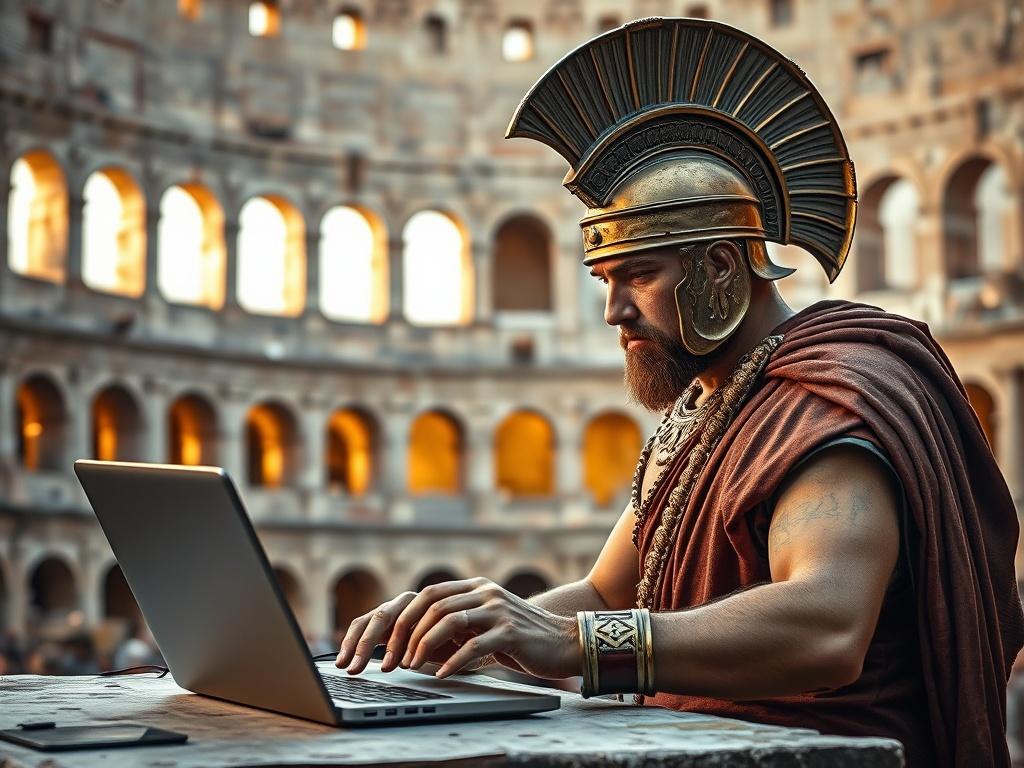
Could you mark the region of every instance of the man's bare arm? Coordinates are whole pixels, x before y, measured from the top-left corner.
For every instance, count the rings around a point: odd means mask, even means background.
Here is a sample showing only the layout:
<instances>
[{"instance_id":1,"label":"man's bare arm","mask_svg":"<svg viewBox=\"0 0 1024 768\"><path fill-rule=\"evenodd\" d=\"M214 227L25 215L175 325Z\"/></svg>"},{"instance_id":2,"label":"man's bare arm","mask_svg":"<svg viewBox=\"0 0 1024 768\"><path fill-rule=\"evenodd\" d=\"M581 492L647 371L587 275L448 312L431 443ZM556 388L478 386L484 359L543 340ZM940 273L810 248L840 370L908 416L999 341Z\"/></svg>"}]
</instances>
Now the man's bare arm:
<instances>
[{"instance_id":1,"label":"man's bare arm","mask_svg":"<svg viewBox=\"0 0 1024 768\"><path fill-rule=\"evenodd\" d=\"M778 500L769 532L769 553L772 581L689 611L652 614L657 690L738 700L786 695L850 684L859 677L899 550L898 497L887 468L877 458L859 448L838 446L824 452L806 464Z\"/></svg>"}]
</instances>

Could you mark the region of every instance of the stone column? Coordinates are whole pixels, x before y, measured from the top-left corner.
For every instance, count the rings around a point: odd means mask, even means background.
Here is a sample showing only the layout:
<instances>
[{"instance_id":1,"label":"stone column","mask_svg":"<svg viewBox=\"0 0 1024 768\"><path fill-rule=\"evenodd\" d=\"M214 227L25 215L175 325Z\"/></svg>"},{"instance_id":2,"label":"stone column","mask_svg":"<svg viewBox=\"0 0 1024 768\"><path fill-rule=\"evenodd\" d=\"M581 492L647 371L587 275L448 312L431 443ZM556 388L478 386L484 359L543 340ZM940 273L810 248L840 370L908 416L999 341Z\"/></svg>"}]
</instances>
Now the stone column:
<instances>
[{"instance_id":1,"label":"stone column","mask_svg":"<svg viewBox=\"0 0 1024 768\"><path fill-rule=\"evenodd\" d=\"M18 462L17 451L17 436L22 426L16 422L16 387L15 374L5 362L0 362L0 477L8 477L10 472L14 470Z\"/></svg>"},{"instance_id":2,"label":"stone column","mask_svg":"<svg viewBox=\"0 0 1024 768\"><path fill-rule=\"evenodd\" d=\"M160 214L159 204L155 205L147 206L145 221L146 238L144 276L144 299L147 306L162 299L158 282L159 262L159 236Z\"/></svg>"},{"instance_id":3,"label":"stone column","mask_svg":"<svg viewBox=\"0 0 1024 768\"><path fill-rule=\"evenodd\" d=\"M9 175L6 180L0 183L0 242L2 246L0 262L0 297L2 297L6 286L10 282L8 278L11 273L9 262L8 215L8 203L11 190Z\"/></svg>"},{"instance_id":4,"label":"stone column","mask_svg":"<svg viewBox=\"0 0 1024 768\"><path fill-rule=\"evenodd\" d=\"M484 242L472 242L471 247L471 257L473 266L474 292L474 306L473 317L475 322L482 323L490 323L493 319L493 250L490 243Z\"/></svg>"},{"instance_id":5,"label":"stone column","mask_svg":"<svg viewBox=\"0 0 1024 768\"><path fill-rule=\"evenodd\" d=\"M77 584L78 600L78 607L83 613L86 626L93 627L97 625L103 617L105 610L103 598L104 581L100 561L83 546L80 558L80 566L78 570L79 580Z\"/></svg>"},{"instance_id":6,"label":"stone column","mask_svg":"<svg viewBox=\"0 0 1024 768\"><path fill-rule=\"evenodd\" d=\"M162 384L152 380L148 380L143 383L143 423L142 456L144 461L156 463L163 463L169 460L169 438L166 390Z\"/></svg>"},{"instance_id":7,"label":"stone column","mask_svg":"<svg viewBox=\"0 0 1024 768\"><path fill-rule=\"evenodd\" d=\"M387 240L388 276L388 292L389 296L388 309L388 320L404 322L403 292L404 288L403 253L403 242L399 232Z\"/></svg>"},{"instance_id":8,"label":"stone column","mask_svg":"<svg viewBox=\"0 0 1024 768\"><path fill-rule=\"evenodd\" d=\"M1014 367L997 373L1003 384L1004 396L999 408L999 413L996 450L1004 476L1016 503L1019 512L1024 510L1024 368Z\"/></svg>"},{"instance_id":9,"label":"stone column","mask_svg":"<svg viewBox=\"0 0 1024 768\"><path fill-rule=\"evenodd\" d=\"M306 597L306 620L304 629L311 639L320 641L329 640L333 626L333 618L331 614L331 602L329 598L327 581L325 573L325 562L319 558L307 560Z\"/></svg>"},{"instance_id":10,"label":"stone column","mask_svg":"<svg viewBox=\"0 0 1024 768\"><path fill-rule=\"evenodd\" d=\"M494 437L494 425L488 420L472 423L467 430L466 460L468 464L466 475L467 494L471 503L474 517L480 521L492 519L496 516L498 496L496 485L494 451L493 445Z\"/></svg>"},{"instance_id":11,"label":"stone column","mask_svg":"<svg viewBox=\"0 0 1024 768\"><path fill-rule=\"evenodd\" d=\"M943 321L946 313L946 296L947 278L941 209L936 204L932 205L923 204L919 212L915 243L920 255L919 264L921 271L920 290L927 300L924 320L931 324Z\"/></svg>"},{"instance_id":12,"label":"stone column","mask_svg":"<svg viewBox=\"0 0 1024 768\"><path fill-rule=\"evenodd\" d=\"M307 516L317 516L317 500L324 495L326 480L326 438L327 408L326 404L318 401L305 401L300 416L300 429L301 449L298 453L300 462L297 473L297 483L306 501L305 506Z\"/></svg>"},{"instance_id":13,"label":"stone column","mask_svg":"<svg viewBox=\"0 0 1024 768\"><path fill-rule=\"evenodd\" d=\"M247 409L237 394L229 393L219 405L218 432L218 447L217 458L219 463L228 473L239 487L243 488L248 485L248 477L246 461L245 424Z\"/></svg>"},{"instance_id":14,"label":"stone column","mask_svg":"<svg viewBox=\"0 0 1024 768\"><path fill-rule=\"evenodd\" d=\"M320 284L320 233L318 228L307 229L305 238L306 273L305 302L304 314L308 317L317 317L320 312L320 296L319 292Z\"/></svg>"},{"instance_id":15,"label":"stone column","mask_svg":"<svg viewBox=\"0 0 1024 768\"><path fill-rule=\"evenodd\" d=\"M92 416L92 393L86 385L77 381L69 382L68 425L68 450L71 461L81 458L95 458L93 453Z\"/></svg>"},{"instance_id":16,"label":"stone column","mask_svg":"<svg viewBox=\"0 0 1024 768\"><path fill-rule=\"evenodd\" d=\"M225 219L224 226L225 256L224 271L225 287L224 310L239 310L237 286L238 280L238 238L240 227L236 213L230 217Z\"/></svg>"},{"instance_id":17,"label":"stone column","mask_svg":"<svg viewBox=\"0 0 1024 768\"><path fill-rule=\"evenodd\" d=\"M407 520L411 512L407 487L409 424L408 414L403 410L399 413L392 413L387 416L382 426L382 437L381 456L383 464L381 476L382 482L381 490L388 508L388 517L392 520Z\"/></svg>"},{"instance_id":18,"label":"stone column","mask_svg":"<svg viewBox=\"0 0 1024 768\"><path fill-rule=\"evenodd\" d=\"M10 549L9 566L10 582L7 586L7 619L8 625L18 637L24 638L27 630L29 590L29 574L25 571L26 561L25 553L16 544Z\"/></svg>"},{"instance_id":19,"label":"stone column","mask_svg":"<svg viewBox=\"0 0 1024 768\"><path fill-rule=\"evenodd\" d=\"M556 491L561 503L562 516L571 518L584 513L585 495L583 491L581 454L582 450L582 427L578 403L564 403L563 410L564 416L555 423L556 437Z\"/></svg>"}]
</instances>

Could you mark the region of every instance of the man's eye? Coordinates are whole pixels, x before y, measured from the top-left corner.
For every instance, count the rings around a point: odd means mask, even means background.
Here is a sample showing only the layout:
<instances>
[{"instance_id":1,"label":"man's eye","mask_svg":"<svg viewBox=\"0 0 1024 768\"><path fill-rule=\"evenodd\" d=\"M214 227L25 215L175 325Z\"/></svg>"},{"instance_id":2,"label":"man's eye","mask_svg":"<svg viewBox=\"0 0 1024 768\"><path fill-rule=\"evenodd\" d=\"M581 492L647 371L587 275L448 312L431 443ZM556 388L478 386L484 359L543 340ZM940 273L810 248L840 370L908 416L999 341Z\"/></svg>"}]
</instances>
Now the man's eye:
<instances>
[{"instance_id":1,"label":"man's eye","mask_svg":"<svg viewBox=\"0 0 1024 768\"><path fill-rule=\"evenodd\" d=\"M631 282L642 282L647 280L652 276L651 272L646 271L632 274L629 278Z\"/></svg>"}]
</instances>

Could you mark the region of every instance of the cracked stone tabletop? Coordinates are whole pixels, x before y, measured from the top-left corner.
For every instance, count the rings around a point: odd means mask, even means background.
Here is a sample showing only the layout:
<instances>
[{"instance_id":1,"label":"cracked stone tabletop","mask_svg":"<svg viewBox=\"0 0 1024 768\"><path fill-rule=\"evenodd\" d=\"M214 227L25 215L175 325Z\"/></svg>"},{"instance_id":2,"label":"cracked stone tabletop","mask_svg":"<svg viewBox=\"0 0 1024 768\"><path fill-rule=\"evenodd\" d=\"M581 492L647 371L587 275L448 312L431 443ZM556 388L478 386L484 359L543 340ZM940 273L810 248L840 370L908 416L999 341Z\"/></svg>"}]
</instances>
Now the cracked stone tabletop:
<instances>
[{"instance_id":1,"label":"cracked stone tabletop","mask_svg":"<svg viewBox=\"0 0 1024 768\"><path fill-rule=\"evenodd\" d=\"M80 766L84 768L219 766L313 765L429 765L433 764L571 766L848 766L889 768L903 765L899 743L888 739L822 736L811 730L783 728L657 708L638 707L561 692L561 710L523 718L341 729L228 703L186 692L168 678L41 677L28 675L0 677L0 729L14 728L18 723L51 720L60 725L131 723L153 726L189 734L186 745L107 749L56 753L39 752L0 741L0 765L4 768ZM518 684L488 679L488 684L516 688Z\"/></svg>"}]
</instances>

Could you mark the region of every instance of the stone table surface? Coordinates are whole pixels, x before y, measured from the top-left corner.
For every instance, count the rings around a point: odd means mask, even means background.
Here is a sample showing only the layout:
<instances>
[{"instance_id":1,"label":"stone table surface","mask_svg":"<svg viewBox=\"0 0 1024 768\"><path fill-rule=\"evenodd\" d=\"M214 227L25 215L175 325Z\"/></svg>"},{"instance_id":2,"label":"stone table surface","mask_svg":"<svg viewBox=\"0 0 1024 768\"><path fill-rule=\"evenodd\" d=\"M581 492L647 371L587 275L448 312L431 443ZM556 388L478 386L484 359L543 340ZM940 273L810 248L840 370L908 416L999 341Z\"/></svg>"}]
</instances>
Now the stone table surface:
<instances>
[{"instance_id":1,"label":"stone table surface","mask_svg":"<svg viewBox=\"0 0 1024 768\"><path fill-rule=\"evenodd\" d=\"M0 741L0 765L4 768L80 766L84 768L146 766L156 768L289 765L344 766L362 765L417 766L441 764L467 766L701 766L848 766L889 768L903 765L900 744L888 739L821 736L813 730L784 728L658 708L634 706L562 693L561 710L523 718L346 729L335 728L199 696L178 687L170 677L46 677L25 675L0 677L0 729L14 728L18 723L51 720L60 725L135 723L188 733L186 745L109 749L56 753L39 752ZM514 683L486 679L490 685L529 689Z\"/></svg>"}]
</instances>

